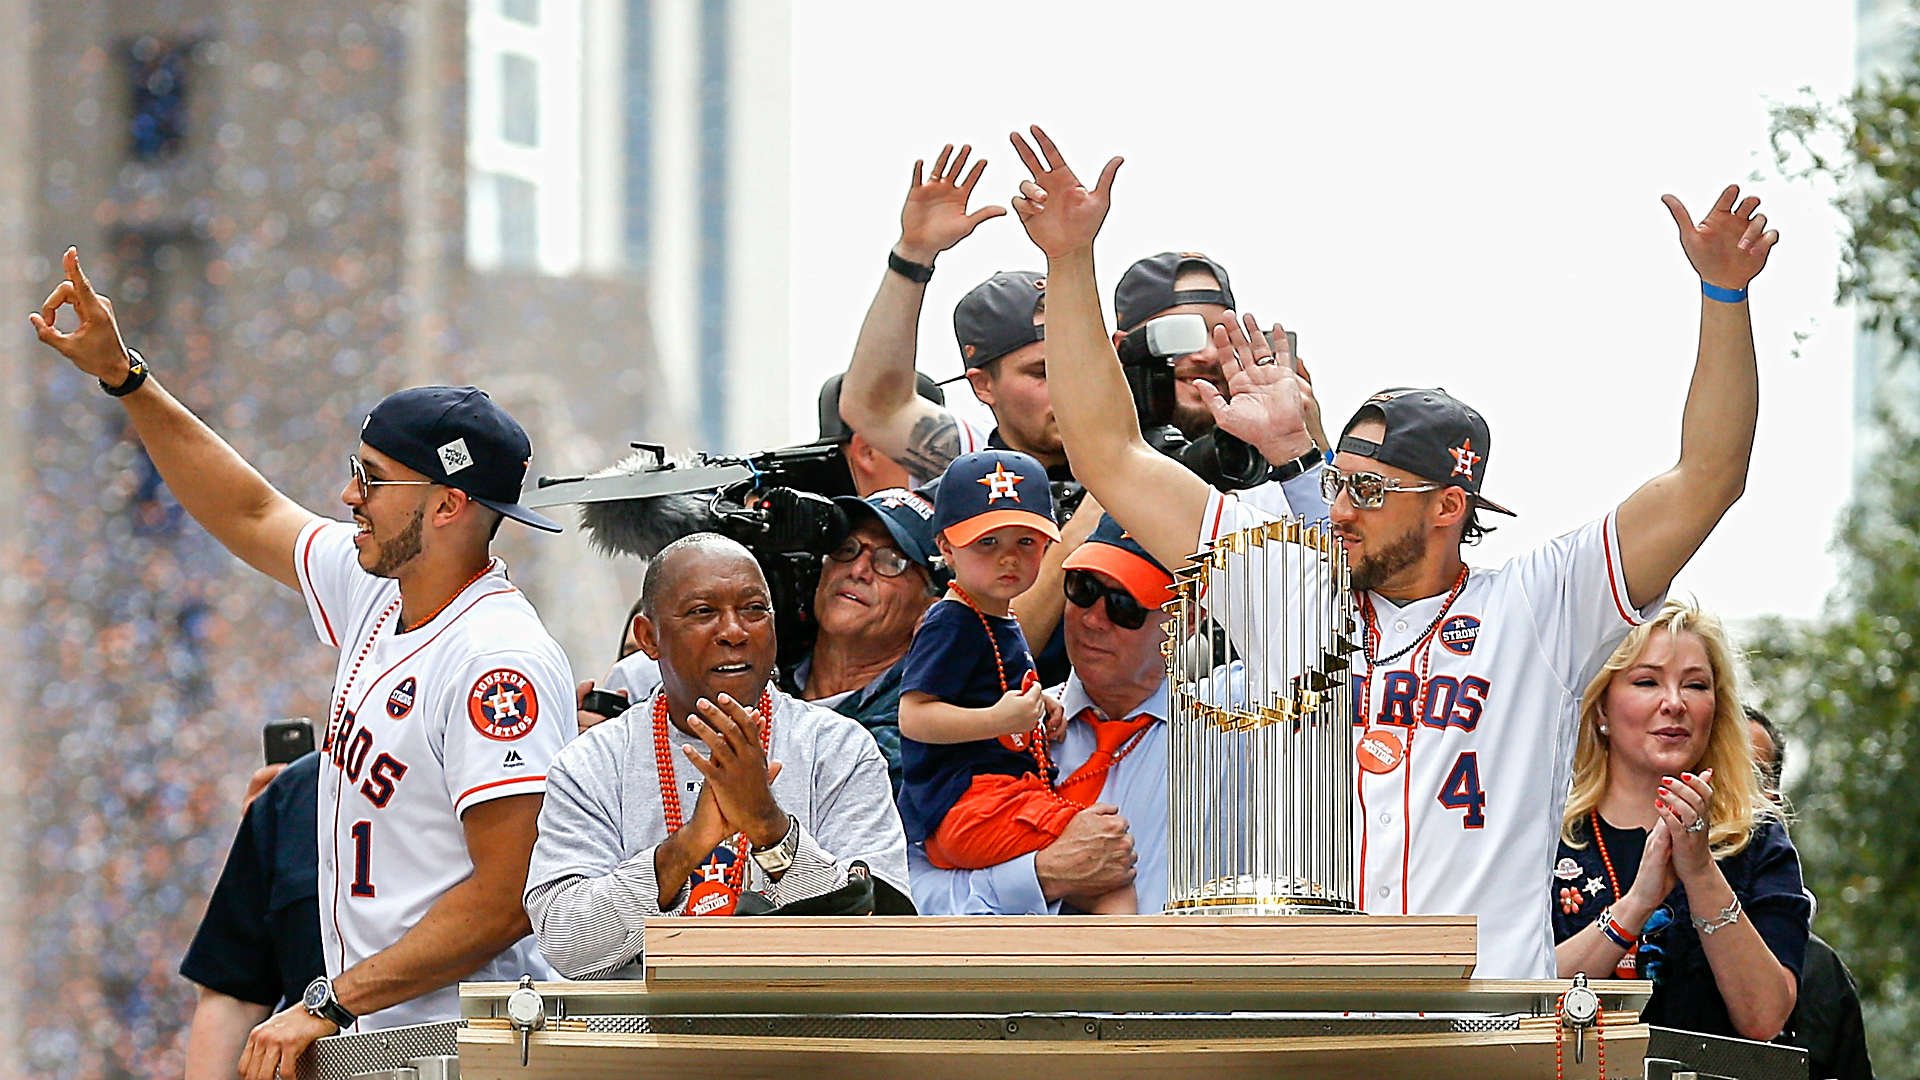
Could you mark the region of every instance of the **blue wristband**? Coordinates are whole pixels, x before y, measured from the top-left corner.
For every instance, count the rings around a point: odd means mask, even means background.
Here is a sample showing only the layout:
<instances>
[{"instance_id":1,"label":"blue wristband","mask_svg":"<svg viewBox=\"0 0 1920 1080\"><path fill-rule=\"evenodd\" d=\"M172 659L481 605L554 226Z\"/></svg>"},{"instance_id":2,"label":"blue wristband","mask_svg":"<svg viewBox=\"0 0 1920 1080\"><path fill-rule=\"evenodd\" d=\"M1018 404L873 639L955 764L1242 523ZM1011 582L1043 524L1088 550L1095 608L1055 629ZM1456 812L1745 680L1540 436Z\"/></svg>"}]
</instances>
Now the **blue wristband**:
<instances>
[{"instance_id":1,"label":"blue wristband","mask_svg":"<svg viewBox=\"0 0 1920 1080\"><path fill-rule=\"evenodd\" d=\"M1725 303L1737 303L1744 302L1748 297L1748 291L1744 289L1734 290L1713 285L1702 280L1701 287L1703 295L1709 299Z\"/></svg>"}]
</instances>

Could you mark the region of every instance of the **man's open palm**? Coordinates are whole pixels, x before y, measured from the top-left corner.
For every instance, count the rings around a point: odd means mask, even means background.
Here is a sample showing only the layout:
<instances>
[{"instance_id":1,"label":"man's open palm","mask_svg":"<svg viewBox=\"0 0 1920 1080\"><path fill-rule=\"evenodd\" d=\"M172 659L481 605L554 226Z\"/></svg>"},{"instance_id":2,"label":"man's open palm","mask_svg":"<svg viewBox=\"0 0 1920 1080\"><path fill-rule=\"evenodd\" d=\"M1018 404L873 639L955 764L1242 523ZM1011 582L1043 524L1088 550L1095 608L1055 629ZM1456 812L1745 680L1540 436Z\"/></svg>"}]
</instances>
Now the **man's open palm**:
<instances>
[{"instance_id":1,"label":"man's open palm","mask_svg":"<svg viewBox=\"0 0 1920 1080\"><path fill-rule=\"evenodd\" d=\"M1113 179L1123 159L1113 157L1103 169L1096 185L1089 191L1081 183L1052 140L1037 125L1030 128L1038 153L1017 131L1010 136L1014 147L1033 178L1020 184L1021 194L1011 202L1030 238L1049 258L1090 249L1108 212Z\"/></svg>"}]
</instances>

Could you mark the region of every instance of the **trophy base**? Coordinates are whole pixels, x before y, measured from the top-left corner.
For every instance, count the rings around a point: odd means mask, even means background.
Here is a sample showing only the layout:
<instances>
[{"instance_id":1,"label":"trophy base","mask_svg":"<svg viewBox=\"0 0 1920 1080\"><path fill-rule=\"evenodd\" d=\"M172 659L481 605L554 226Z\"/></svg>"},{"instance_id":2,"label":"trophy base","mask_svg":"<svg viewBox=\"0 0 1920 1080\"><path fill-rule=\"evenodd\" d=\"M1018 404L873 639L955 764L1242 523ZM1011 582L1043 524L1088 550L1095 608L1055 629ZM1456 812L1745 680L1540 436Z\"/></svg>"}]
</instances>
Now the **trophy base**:
<instances>
[{"instance_id":1,"label":"trophy base","mask_svg":"<svg viewBox=\"0 0 1920 1080\"><path fill-rule=\"evenodd\" d=\"M1314 882L1242 875L1236 879L1223 879L1210 882L1186 896L1169 898L1164 910L1167 914L1242 915L1308 915L1361 914L1356 904L1348 900L1328 895L1325 888Z\"/></svg>"}]
</instances>

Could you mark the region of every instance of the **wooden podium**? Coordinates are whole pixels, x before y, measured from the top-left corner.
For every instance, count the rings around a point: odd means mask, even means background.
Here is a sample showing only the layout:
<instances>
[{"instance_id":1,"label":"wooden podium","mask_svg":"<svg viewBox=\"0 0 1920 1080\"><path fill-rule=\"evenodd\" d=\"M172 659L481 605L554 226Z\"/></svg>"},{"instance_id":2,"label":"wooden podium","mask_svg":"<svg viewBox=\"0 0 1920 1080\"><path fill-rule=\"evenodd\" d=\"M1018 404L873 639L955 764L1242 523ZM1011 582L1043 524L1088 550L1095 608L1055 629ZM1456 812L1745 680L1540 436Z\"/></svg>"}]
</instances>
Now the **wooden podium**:
<instances>
[{"instance_id":1,"label":"wooden podium","mask_svg":"<svg viewBox=\"0 0 1920 1080\"><path fill-rule=\"evenodd\" d=\"M1474 1080L1552 1077L1558 1054L1564 1077L1597 1077L1603 1052L1608 1077L1639 1077L1648 1032L1637 1016L1652 987L1647 982L1597 981L1603 1023L1580 1036L1562 1029L1555 1009L1567 981L1472 981L1476 937L1472 917L1413 916L820 918L654 919L647 921L644 981L535 984L544 1004L544 1027L524 1036L506 1019L511 983L462 986L464 1025L456 1035L465 1080L541 1080L548 1077L907 1077L917 1080L1005 1076L1025 1080L1091 1077L1468 1077Z\"/></svg>"}]
</instances>

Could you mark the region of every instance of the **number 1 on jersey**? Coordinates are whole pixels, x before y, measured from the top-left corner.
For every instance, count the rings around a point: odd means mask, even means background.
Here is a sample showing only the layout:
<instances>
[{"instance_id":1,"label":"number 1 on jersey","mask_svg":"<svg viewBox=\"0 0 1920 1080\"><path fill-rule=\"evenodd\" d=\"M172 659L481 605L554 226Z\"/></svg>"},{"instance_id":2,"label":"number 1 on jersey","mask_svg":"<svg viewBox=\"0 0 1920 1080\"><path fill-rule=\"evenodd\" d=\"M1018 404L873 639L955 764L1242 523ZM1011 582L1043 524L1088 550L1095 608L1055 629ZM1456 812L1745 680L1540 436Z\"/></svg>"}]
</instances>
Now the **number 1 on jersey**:
<instances>
[{"instance_id":1,"label":"number 1 on jersey","mask_svg":"<svg viewBox=\"0 0 1920 1080\"><path fill-rule=\"evenodd\" d=\"M1461 825L1467 829L1479 829L1485 825L1484 807L1486 800L1478 774L1476 753L1469 751L1460 754L1443 783L1437 800L1447 809L1467 811Z\"/></svg>"},{"instance_id":2,"label":"number 1 on jersey","mask_svg":"<svg viewBox=\"0 0 1920 1080\"><path fill-rule=\"evenodd\" d=\"M372 821L362 820L355 823L349 830L354 842L354 876L350 888L351 895L357 897L373 897L377 894L370 880L371 830Z\"/></svg>"}]
</instances>

